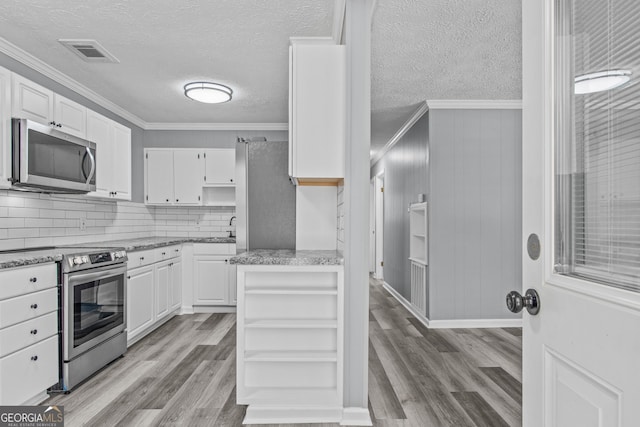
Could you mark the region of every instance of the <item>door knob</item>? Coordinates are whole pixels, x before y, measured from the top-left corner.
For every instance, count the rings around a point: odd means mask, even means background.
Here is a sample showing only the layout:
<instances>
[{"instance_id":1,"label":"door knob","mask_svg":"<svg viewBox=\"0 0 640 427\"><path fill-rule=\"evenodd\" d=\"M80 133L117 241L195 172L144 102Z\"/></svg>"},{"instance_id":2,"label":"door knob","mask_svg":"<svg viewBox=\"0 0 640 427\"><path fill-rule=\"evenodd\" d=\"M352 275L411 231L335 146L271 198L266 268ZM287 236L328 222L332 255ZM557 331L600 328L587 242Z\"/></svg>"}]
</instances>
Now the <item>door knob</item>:
<instances>
[{"instance_id":1,"label":"door knob","mask_svg":"<svg viewBox=\"0 0 640 427\"><path fill-rule=\"evenodd\" d=\"M525 306L529 314L534 315L538 314L540 307L540 301L538 293L533 289L528 289L525 293L524 297L516 291L513 291L506 295L506 300L507 308L514 313L519 313Z\"/></svg>"}]
</instances>

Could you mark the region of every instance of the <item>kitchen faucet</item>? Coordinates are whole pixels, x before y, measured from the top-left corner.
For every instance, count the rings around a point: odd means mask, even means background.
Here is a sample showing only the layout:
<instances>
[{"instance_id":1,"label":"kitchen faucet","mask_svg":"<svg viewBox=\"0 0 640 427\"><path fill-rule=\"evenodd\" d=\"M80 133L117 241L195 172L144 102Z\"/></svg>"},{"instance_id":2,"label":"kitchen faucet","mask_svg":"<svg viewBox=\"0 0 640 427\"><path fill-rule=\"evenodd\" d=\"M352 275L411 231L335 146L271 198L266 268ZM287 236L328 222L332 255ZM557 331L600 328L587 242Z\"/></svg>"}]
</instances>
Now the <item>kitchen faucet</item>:
<instances>
[{"instance_id":1,"label":"kitchen faucet","mask_svg":"<svg viewBox=\"0 0 640 427\"><path fill-rule=\"evenodd\" d=\"M234 238L236 237L234 233L233 234L233 230L229 230L229 236L227 237ZM229 226L232 226L234 218L235 220L236 218L236 216L232 216L229 222Z\"/></svg>"}]
</instances>

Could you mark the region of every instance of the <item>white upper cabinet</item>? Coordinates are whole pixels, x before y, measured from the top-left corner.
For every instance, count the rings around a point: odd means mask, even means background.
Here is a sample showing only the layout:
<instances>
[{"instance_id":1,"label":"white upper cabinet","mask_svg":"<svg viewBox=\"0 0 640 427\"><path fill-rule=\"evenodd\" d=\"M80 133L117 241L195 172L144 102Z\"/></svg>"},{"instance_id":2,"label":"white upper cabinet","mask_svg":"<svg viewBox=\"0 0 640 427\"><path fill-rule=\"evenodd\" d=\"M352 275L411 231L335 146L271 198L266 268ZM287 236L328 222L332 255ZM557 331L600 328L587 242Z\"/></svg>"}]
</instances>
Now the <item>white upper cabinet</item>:
<instances>
[{"instance_id":1,"label":"white upper cabinet","mask_svg":"<svg viewBox=\"0 0 640 427\"><path fill-rule=\"evenodd\" d=\"M13 117L30 119L44 124L48 124L63 132L82 138L87 138L87 108L48 89L14 73L13 78L12 111Z\"/></svg>"},{"instance_id":2,"label":"white upper cabinet","mask_svg":"<svg viewBox=\"0 0 640 427\"><path fill-rule=\"evenodd\" d=\"M11 72L1 67L0 68L0 188L8 188L10 185L9 179L11 175Z\"/></svg>"},{"instance_id":3,"label":"white upper cabinet","mask_svg":"<svg viewBox=\"0 0 640 427\"><path fill-rule=\"evenodd\" d=\"M205 183L208 185L235 185L235 149L209 149L204 151L205 159Z\"/></svg>"},{"instance_id":4,"label":"white upper cabinet","mask_svg":"<svg viewBox=\"0 0 640 427\"><path fill-rule=\"evenodd\" d=\"M300 182L304 179L338 180L344 177L344 155L346 124L345 118L346 110L346 89L345 46L299 38L291 40L290 54L289 123L289 174Z\"/></svg>"},{"instance_id":5,"label":"white upper cabinet","mask_svg":"<svg viewBox=\"0 0 640 427\"><path fill-rule=\"evenodd\" d=\"M146 193L145 204L182 205L202 205L202 189L204 182L204 158L202 150L186 149L145 149L145 183Z\"/></svg>"},{"instance_id":6,"label":"white upper cabinet","mask_svg":"<svg viewBox=\"0 0 640 427\"><path fill-rule=\"evenodd\" d=\"M146 170L145 179L145 185L146 193L145 202L148 204L172 204L174 199L173 176L173 151L169 150L160 150L149 149L145 151L145 166Z\"/></svg>"},{"instance_id":7,"label":"white upper cabinet","mask_svg":"<svg viewBox=\"0 0 640 427\"><path fill-rule=\"evenodd\" d=\"M45 124L52 124L53 120L54 112L53 91L48 89L14 73L13 78L12 109L12 116L18 118L30 119Z\"/></svg>"},{"instance_id":8,"label":"white upper cabinet","mask_svg":"<svg viewBox=\"0 0 640 427\"><path fill-rule=\"evenodd\" d=\"M57 94L54 94L53 98L54 104L53 120L57 129L72 135L82 138L86 138L87 132L87 108L75 102Z\"/></svg>"},{"instance_id":9,"label":"white upper cabinet","mask_svg":"<svg viewBox=\"0 0 640 427\"><path fill-rule=\"evenodd\" d=\"M117 199L127 200L131 200L131 129L112 121L113 136L112 163L112 179L113 197Z\"/></svg>"},{"instance_id":10,"label":"white upper cabinet","mask_svg":"<svg viewBox=\"0 0 640 427\"><path fill-rule=\"evenodd\" d=\"M89 110L87 116L87 139L97 144L96 159L97 163L96 172L96 191L88 195L92 196L127 200L131 200L131 130L99 114Z\"/></svg>"},{"instance_id":11,"label":"white upper cabinet","mask_svg":"<svg viewBox=\"0 0 640 427\"><path fill-rule=\"evenodd\" d=\"M202 150L174 150L173 168L174 172L174 203L184 205L184 204L195 205L201 204L202 192L202 188L204 180L204 160Z\"/></svg>"}]
</instances>

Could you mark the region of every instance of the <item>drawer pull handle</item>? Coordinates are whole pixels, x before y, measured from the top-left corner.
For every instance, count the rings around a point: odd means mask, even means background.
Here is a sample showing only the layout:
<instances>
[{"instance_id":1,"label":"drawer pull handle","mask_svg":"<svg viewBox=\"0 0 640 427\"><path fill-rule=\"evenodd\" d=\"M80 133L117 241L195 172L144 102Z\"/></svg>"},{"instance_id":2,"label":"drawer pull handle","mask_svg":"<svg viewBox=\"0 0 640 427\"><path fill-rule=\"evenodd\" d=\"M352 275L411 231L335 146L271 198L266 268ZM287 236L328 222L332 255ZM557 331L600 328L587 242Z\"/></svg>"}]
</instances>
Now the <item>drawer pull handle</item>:
<instances>
[{"instance_id":1,"label":"drawer pull handle","mask_svg":"<svg viewBox=\"0 0 640 427\"><path fill-rule=\"evenodd\" d=\"M38 356L36 355L32 356L31 359L32 361L36 361L38 360Z\"/></svg>"},{"instance_id":2,"label":"drawer pull handle","mask_svg":"<svg viewBox=\"0 0 640 427\"><path fill-rule=\"evenodd\" d=\"M179 249L178 249L173 250L177 253L178 251L179 253Z\"/></svg>"},{"instance_id":3,"label":"drawer pull handle","mask_svg":"<svg viewBox=\"0 0 640 427\"><path fill-rule=\"evenodd\" d=\"M165 256L166 254L166 252L162 252L162 256Z\"/></svg>"},{"instance_id":4,"label":"drawer pull handle","mask_svg":"<svg viewBox=\"0 0 640 427\"><path fill-rule=\"evenodd\" d=\"M37 329L34 329L29 332L33 335L36 335L38 331Z\"/></svg>"},{"instance_id":5,"label":"drawer pull handle","mask_svg":"<svg viewBox=\"0 0 640 427\"><path fill-rule=\"evenodd\" d=\"M29 307L32 309L36 309L38 308L38 304L33 304Z\"/></svg>"},{"instance_id":6,"label":"drawer pull handle","mask_svg":"<svg viewBox=\"0 0 640 427\"><path fill-rule=\"evenodd\" d=\"M144 259L144 257L140 257L140 260L143 261Z\"/></svg>"},{"instance_id":7,"label":"drawer pull handle","mask_svg":"<svg viewBox=\"0 0 640 427\"><path fill-rule=\"evenodd\" d=\"M131 276L127 276L127 279L130 280L131 278Z\"/></svg>"},{"instance_id":8,"label":"drawer pull handle","mask_svg":"<svg viewBox=\"0 0 640 427\"><path fill-rule=\"evenodd\" d=\"M37 282L37 277L33 277L29 279L30 282L35 283Z\"/></svg>"}]
</instances>

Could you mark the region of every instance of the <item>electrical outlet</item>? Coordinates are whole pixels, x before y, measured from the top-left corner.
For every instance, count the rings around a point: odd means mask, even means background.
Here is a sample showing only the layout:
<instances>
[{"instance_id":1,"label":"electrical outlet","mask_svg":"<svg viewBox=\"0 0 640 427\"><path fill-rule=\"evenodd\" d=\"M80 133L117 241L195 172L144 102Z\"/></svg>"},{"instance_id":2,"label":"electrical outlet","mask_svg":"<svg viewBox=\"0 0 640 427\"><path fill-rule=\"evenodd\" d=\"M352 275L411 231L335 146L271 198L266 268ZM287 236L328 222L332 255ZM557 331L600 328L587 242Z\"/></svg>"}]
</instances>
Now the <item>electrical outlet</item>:
<instances>
[{"instance_id":1,"label":"electrical outlet","mask_svg":"<svg viewBox=\"0 0 640 427\"><path fill-rule=\"evenodd\" d=\"M80 218L79 221L79 227L81 231L85 231L86 229L86 218Z\"/></svg>"}]
</instances>

